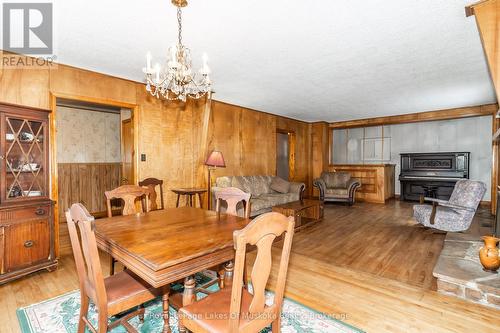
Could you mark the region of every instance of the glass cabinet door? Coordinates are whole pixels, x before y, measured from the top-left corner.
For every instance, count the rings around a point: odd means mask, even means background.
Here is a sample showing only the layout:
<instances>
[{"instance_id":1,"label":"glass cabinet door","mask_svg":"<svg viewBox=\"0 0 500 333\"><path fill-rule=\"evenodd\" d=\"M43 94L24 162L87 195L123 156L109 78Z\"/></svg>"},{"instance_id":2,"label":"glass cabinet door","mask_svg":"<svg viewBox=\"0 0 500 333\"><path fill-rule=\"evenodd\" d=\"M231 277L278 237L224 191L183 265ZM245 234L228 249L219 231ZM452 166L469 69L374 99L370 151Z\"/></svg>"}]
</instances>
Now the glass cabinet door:
<instances>
[{"instance_id":1,"label":"glass cabinet door","mask_svg":"<svg viewBox=\"0 0 500 333\"><path fill-rule=\"evenodd\" d=\"M47 123L41 120L25 119L14 116L6 115L3 126L5 133L5 143L4 150L5 168L4 181L6 193L4 197L6 201L25 199L48 196L47 189L47 156L45 140L46 140L46 129Z\"/></svg>"}]
</instances>

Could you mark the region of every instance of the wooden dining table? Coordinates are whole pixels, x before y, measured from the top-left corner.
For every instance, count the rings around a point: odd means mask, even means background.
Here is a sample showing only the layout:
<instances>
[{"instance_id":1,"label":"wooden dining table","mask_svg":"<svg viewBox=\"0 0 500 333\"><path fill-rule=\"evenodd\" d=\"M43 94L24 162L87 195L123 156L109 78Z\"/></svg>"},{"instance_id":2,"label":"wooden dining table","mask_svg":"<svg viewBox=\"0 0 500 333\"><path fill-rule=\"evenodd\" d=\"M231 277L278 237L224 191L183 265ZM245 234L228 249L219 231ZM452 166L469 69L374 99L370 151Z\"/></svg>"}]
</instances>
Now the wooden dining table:
<instances>
[{"instance_id":1,"label":"wooden dining table","mask_svg":"<svg viewBox=\"0 0 500 333\"><path fill-rule=\"evenodd\" d=\"M249 219L223 214L219 218L216 212L190 207L173 208L132 215L99 219L95 221L95 233L98 247L112 256L123 264L127 268L152 286L160 289L162 295L164 327L163 332L170 332L168 311L171 283L184 279L184 293L182 297L182 305L187 305L195 301L195 283L193 275L198 272L225 263L234 259L234 254L233 232L243 228L249 223Z\"/></svg>"}]
</instances>

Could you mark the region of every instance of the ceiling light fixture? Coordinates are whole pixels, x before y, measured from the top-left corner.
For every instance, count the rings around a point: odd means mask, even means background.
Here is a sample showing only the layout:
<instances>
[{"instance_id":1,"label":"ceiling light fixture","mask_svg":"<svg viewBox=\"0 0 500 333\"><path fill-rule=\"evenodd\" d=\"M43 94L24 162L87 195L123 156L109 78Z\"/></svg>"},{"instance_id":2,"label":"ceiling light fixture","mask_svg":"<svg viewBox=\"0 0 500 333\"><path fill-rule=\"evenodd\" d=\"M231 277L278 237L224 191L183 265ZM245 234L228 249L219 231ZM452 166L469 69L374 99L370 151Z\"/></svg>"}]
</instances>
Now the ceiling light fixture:
<instances>
[{"instance_id":1,"label":"ceiling light fixture","mask_svg":"<svg viewBox=\"0 0 500 333\"><path fill-rule=\"evenodd\" d=\"M208 57L205 52L202 57L203 63L199 72L201 76L198 80L195 74L192 70L192 65L190 51L182 42L182 8L187 6L187 0L172 0L172 4L177 7L178 35L178 39L177 44L170 47L168 51L168 60L163 70L157 62L153 68L151 64L152 60L151 53L148 52L146 58L146 67L142 69L146 76L146 90L152 95L158 98L163 98L167 100L180 100L185 102L188 97L196 99L201 98L211 91L210 69L208 65Z\"/></svg>"}]
</instances>

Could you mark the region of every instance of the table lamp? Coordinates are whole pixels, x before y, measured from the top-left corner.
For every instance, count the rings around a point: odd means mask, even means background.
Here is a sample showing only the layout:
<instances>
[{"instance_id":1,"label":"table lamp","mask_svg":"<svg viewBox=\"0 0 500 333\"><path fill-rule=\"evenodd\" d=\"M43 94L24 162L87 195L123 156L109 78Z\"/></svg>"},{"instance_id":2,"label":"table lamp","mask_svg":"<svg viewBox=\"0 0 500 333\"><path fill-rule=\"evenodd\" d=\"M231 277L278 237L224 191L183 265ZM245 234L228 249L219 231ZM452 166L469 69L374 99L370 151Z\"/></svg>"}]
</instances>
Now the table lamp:
<instances>
[{"instance_id":1,"label":"table lamp","mask_svg":"<svg viewBox=\"0 0 500 333\"><path fill-rule=\"evenodd\" d=\"M208 193L207 191L208 202L207 206L210 211L211 205L211 171L216 169L218 167L222 167L222 168L226 167L223 155L220 151L214 150L208 155L204 165L208 166Z\"/></svg>"}]
</instances>

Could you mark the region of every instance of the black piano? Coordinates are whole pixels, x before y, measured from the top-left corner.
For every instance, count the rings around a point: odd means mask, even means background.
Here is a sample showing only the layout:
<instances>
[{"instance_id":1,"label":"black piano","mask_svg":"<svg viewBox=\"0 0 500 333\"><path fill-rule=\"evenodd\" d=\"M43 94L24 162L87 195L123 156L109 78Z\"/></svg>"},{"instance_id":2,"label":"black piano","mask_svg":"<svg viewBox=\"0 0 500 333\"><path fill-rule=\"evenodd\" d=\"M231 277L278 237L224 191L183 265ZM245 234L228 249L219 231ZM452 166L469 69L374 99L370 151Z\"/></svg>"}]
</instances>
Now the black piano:
<instances>
[{"instance_id":1,"label":"black piano","mask_svg":"<svg viewBox=\"0 0 500 333\"><path fill-rule=\"evenodd\" d=\"M418 201L421 195L446 200L450 197L456 182L460 179L469 179L469 172L470 152L451 152L449 153L408 153L400 154L401 158L401 171L399 176L399 180L401 184L401 200Z\"/></svg>"}]
</instances>

